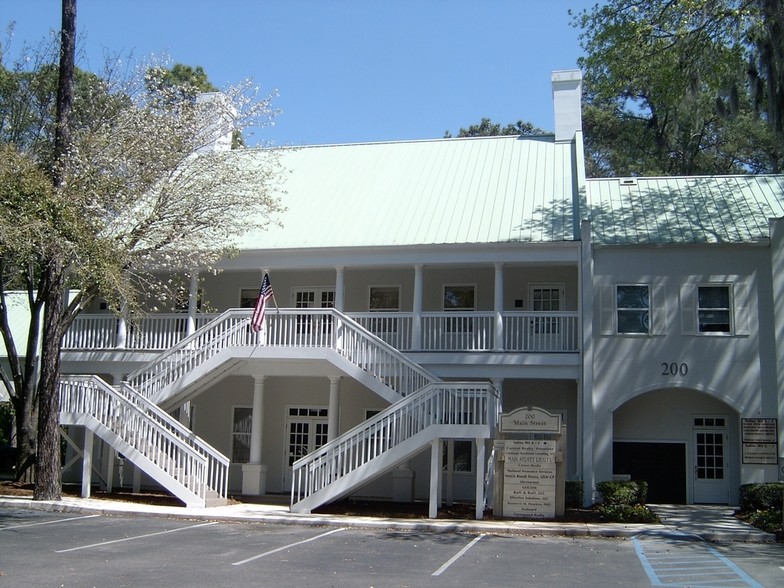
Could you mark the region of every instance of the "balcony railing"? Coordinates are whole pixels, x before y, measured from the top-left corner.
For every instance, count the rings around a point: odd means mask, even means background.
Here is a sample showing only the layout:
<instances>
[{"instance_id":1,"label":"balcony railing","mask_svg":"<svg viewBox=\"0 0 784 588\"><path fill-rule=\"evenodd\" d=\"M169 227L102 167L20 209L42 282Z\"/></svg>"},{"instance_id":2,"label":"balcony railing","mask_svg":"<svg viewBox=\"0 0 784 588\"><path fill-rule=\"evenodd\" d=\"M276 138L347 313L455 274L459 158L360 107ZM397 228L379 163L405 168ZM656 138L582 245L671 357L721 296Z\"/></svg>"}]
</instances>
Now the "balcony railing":
<instances>
[{"instance_id":1,"label":"balcony railing","mask_svg":"<svg viewBox=\"0 0 784 588\"><path fill-rule=\"evenodd\" d=\"M578 314L574 312L502 312L502 328L499 341L496 331L496 315L492 312L451 312L423 312L417 330L413 313L391 312L345 313L363 327L399 351L452 352L475 352L498 351L533 353L573 353L579 350ZM65 335L63 349L72 350L121 349L144 351L160 351L169 349L187 336L187 317L181 314L148 315L125 328L113 315L80 315ZM196 316L195 329L205 325L218 315L200 314ZM294 331L312 327L313 318L303 314L301 322ZM420 332L419 341L414 340L416 331ZM325 332L329 325L320 327Z\"/></svg>"}]
</instances>

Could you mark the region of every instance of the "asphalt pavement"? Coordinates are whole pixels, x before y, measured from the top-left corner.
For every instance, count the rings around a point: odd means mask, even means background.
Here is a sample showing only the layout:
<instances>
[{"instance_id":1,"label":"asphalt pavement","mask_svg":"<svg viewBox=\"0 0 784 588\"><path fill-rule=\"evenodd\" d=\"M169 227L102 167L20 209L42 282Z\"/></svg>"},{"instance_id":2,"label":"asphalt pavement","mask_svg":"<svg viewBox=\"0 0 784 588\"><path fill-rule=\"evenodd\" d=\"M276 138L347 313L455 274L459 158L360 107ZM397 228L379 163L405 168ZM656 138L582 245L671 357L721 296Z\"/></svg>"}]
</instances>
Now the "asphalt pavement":
<instances>
[{"instance_id":1,"label":"asphalt pavement","mask_svg":"<svg viewBox=\"0 0 784 588\"><path fill-rule=\"evenodd\" d=\"M451 532L532 535L554 535L580 537L634 537L640 535L673 534L684 535L715 542L730 542L735 541L765 543L775 542L775 537L736 518L731 506L675 505L647 505L661 518L661 524L593 523L501 520L414 519L362 516L290 513L286 504L233 503L223 506L204 508L193 508L157 505L89 498L65 497L58 501L35 501L28 498L0 495L0 508L23 508L54 512L93 514L149 515L207 521L258 522L307 526L378 529L412 530L445 533Z\"/></svg>"}]
</instances>

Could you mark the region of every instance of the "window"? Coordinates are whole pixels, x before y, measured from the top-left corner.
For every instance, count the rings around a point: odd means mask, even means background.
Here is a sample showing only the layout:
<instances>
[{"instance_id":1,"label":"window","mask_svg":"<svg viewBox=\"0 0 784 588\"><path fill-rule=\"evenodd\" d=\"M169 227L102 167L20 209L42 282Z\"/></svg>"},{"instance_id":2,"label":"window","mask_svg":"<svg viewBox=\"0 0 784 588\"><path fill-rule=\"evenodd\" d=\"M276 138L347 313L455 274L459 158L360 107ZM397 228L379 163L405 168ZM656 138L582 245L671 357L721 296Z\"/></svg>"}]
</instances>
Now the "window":
<instances>
[{"instance_id":1,"label":"window","mask_svg":"<svg viewBox=\"0 0 784 588\"><path fill-rule=\"evenodd\" d=\"M240 308L254 308L257 299L259 294L259 288L242 288L240 291Z\"/></svg>"},{"instance_id":2,"label":"window","mask_svg":"<svg viewBox=\"0 0 784 588\"><path fill-rule=\"evenodd\" d=\"M731 333L731 323L730 288L727 284L717 286L698 286L697 304L698 332Z\"/></svg>"},{"instance_id":3,"label":"window","mask_svg":"<svg viewBox=\"0 0 784 588\"><path fill-rule=\"evenodd\" d=\"M250 456L252 421L252 407L234 407L233 416L232 439L232 462L237 463L248 463Z\"/></svg>"},{"instance_id":4,"label":"window","mask_svg":"<svg viewBox=\"0 0 784 588\"><path fill-rule=\"evenodd\" d=\"M650 332L650 293L648 285L616 285L617 333L629 333L646 334Z\"/></svg>"},{"instance_id":5,"label":"window","mask_svg":"<svg viewBox=\"0 0 784 588\"><path fill-rule=\"evenodd\" d=\"M444 310L474 310L475 306L475 287L472 285L445 285L444 289L443 306Z\"/></svg>"},{"instance_id":6,"label":"window","mask_svg":"<svg viewBox=\"0 0 784 588\"><path fill-rule=\"evenodd\" d=\"M475 308L475 287L472 285L446 285L444 288L443 307L445 311L473 311ZM470 317L451 317L445 321L444 330L447 332L457 332L468 333L473 330L473 324Z\"/></svg>"},{"instance_id":7,"label":"window","mask_svg":"<svg viewBox=\"0 0 784 588\"><path fill-rule=\"evenodd\" d=\"M398 311L400 308L400 286L370 286L369 297L369 311Z\"/></svg>"},{"instance_id":8,"label":"window","mask_svg":"<svg viewBox=\"0 0 784 588\"><path fill-rule=\"evenodd\" d=\"M472 463L473 449L473 442L469 440L450 440L442 444L442 471L447 471L448 467L448 458L449 444L453 442L453 462L454 472L471 473L473 470Z\"/></svg>"}]
</instances>

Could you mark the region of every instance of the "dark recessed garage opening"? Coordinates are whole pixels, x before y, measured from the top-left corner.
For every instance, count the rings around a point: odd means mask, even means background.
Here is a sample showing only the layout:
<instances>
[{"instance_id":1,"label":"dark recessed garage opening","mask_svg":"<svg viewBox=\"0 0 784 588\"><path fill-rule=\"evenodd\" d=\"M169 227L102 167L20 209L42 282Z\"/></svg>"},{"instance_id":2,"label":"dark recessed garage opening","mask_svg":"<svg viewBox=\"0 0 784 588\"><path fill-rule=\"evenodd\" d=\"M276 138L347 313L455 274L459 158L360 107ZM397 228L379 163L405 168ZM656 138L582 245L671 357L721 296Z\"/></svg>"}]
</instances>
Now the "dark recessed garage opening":
<instances>
[{"instance_id":1,"label":"dark recessed garage opening","mask_svg":"<svg viewBox=\"0 0 784 588\"><path fill-rule=\"evenodd\" d=\"M631 442L619 442L613 442L613 475L629 475L632 480L643 480L648 482L648 502L655 503L686 504L687 500L686 475L686 443Z\"/></svg>"}]
</instances>

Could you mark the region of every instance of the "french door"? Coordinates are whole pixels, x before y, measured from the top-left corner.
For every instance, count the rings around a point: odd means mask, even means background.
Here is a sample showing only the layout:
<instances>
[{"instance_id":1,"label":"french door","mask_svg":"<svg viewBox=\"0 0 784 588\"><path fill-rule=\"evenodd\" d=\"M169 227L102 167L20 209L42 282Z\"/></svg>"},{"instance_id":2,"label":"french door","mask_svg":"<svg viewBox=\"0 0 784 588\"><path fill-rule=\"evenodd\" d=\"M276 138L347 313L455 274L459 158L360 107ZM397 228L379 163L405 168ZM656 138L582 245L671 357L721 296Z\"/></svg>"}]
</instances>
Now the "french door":
<instances>
[{"instance_id":1,"label":"french door","mask_svg":"<svg viewBox=\"0 0 784 588\"><path fill-rule=\"evenodd\" d=\"M298 459L314 451L326 443L328 438L328 412L326 408L320 407L289 407L287 411L286 434L287 434L284 473L284 488L291 488L291 466Z\"/></svg>"},{"instance_id":2,"label":"french door","mask_svg":"<svg viewBox=\"0 0 784 588\"><path fill-rule=\"evenodd\" d=\"M693 441L694 453L694 503L725 504L729 503L729 482L728 478L726 449L727 433L725 425L725 419L721 417L699 417L694 419Z\"/></svg>"}]
</instances>

